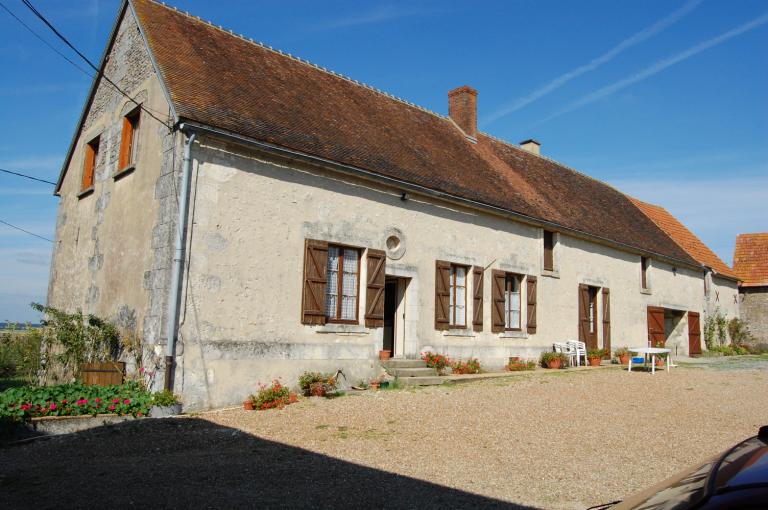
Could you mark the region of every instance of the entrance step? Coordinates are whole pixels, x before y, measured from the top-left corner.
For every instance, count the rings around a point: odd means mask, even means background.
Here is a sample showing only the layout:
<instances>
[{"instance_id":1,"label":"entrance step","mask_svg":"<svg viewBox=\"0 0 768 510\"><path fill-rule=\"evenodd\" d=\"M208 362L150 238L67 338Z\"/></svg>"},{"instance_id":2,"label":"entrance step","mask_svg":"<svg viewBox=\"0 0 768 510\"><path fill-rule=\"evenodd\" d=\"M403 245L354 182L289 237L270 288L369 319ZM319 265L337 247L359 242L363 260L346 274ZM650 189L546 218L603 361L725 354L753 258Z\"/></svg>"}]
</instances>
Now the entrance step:
<instances>
[{"instance_id":1,"label":"entrance step","mask_svg":"<svg viewBox=\"0 0 768 510\"><path fill-rule=\"evenodd\" d=\"M386 367L387 373L395 377L401 378L422 377L437 376L436 372L434 368L423 367L417 368L400 368Z\"/></svg>"},{"instance_id":2,"label":"entrance step","mask_svg":"<svg viewBox=\"0 0 768 510\"><path fill-rule=\"evenodd\" d=\"M408 377L398 378L398 383L403 385L416 386L440 385L446 382L446 378L434 375L436 376L424 376Z\"/></svg>"},{"instance_id":3,"label":"entrance step","mask_svg":"<svg viewBox=\"0 0 768 510\"><path fill-rule=\"evenodd\" d=\"M386 370L395 369L420 368L427 368L425 361L418 359L390 359L387 361L382 361L381 364Z\"/></svg>"}]
</instances>

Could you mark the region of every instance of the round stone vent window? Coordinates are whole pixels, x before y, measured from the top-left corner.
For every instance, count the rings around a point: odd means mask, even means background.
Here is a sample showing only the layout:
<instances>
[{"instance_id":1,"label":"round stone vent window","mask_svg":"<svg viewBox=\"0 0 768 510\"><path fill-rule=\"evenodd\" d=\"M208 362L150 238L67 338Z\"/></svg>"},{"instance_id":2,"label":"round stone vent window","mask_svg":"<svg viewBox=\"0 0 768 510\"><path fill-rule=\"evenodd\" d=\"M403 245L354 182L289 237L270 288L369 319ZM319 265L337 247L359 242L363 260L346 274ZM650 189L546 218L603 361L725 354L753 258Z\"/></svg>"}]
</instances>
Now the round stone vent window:
<instances>
[{"instance_id":1,"label":"round stone vent window","mask_svg":"<svg viewBox=\"0 0 768 510\"><path fill-rule=\"evenodd\" d=\"M384 235L384 245L385 245L388 258L395 260L402 258L405 252L405 239L402 233L397 229L393 228L387 230Z\"/></svg>"},{"instance_id":2,"label":"round stone vent window","mask_svg":"<svg viewBox=\"0 0 768 510\"><path fill-rule=\"evenodd\" d=\"M397 236L393 235L387 238L386 242L387 250L391 252L395 251L400 247L401 243L400 239Z\"/></svg>"}]
</instances>

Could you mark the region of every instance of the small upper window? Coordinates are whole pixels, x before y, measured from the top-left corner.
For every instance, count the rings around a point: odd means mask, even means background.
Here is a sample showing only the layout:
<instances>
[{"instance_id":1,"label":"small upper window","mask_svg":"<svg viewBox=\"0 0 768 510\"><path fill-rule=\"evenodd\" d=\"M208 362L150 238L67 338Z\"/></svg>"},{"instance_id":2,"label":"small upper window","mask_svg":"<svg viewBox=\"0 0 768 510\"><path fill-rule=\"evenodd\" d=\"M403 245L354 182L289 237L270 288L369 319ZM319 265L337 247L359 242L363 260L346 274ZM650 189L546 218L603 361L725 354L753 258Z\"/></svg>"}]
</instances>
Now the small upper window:
<instances>
[{"instance_id":1,"label":"small upper window","mask_svg":"<svg viewBox=\"0 0 768 510\"><path fill-rule=\"evenodd\" d=\"M646 290L649 288L648 283L648 275L649 259L646 257L641 257L641 283L642 289Z\"/></svg>"},{"instance_id":2,"label":"small upper window","mask_svg":"<svg viewBox=\"0 0 768 510\"><path fill-rule=\"evenodd\" d=\"M346 322L357 322L358 316L358 310L359 262L360 258L358 249L330 245L328 249L326 298L325 303L326 316L329 321Z\"/></svg>"},{"instance_id":3,"label":"small upper window","mask_svg":"<svg viewBox=\"0 0 768 510\"><path fill-rule=\"evenodd\" d=\"M457 327L461 328L466 326L466 293L467 267L456 265L451 265L450 284L449 311L449 325L453 327Z\"/></svg>"},{"instance_id":4,"label":"small upper window","mask_svg":"<svg viewBox=\"0 0 768 510\"><path fill-rule=\"evenodd\" d=\"M550 231L544 230L544 234L543 238L544 244L544 270L549 271L554 271L554 233Z\"/></svg>"},{"instance_id":5,"label":"small upper window","mask_svg":"<svg viewBox=\"0 0 768 510\"><path fill-rule=\"evenodd\" d=\"M123 123L119 161L119 170L122 170L134 164L136 159L137 142L141 109L138 107L123 118Z\"/></svg>"},{"instance_id":6,"label":"small upper window","mask_svg":"<svg viewBox=\"0 0 768 510\"><path fill-rule=\"evenodd\" d=\"M88 190L94 186L94 175L99 151L100 137L97 137L87 143L85 150L85 158L83 170L81 190L82 191Z\"/></svg>"},{"instance_id":7,"label":"small upper window","mask_svg":"<svg viewBox=\"0 0 768 510\"><path fill-rule=\"evenodd\" d=\"M505 288L504 292L505 302L505 330L521 330L521 294L520 290L521 286L521 276L508 273L505 278Z\"/></svg>"}]
</instances>

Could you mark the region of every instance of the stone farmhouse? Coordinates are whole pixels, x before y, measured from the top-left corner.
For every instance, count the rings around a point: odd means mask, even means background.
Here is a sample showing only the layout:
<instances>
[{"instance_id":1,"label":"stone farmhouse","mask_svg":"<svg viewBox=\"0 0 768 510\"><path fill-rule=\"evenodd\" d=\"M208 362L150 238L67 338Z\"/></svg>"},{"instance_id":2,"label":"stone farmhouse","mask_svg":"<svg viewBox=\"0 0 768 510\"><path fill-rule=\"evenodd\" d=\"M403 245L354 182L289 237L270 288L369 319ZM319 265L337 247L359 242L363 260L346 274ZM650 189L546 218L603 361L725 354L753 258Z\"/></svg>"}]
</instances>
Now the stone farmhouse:
<instances>
[{"instance_id":1,"label":"stone farmhouse","mask_svg":"<svg viewBox=\"0 0 768 510\"><path fill-rule=\"evenodd\" d=\"M768 343L768 232L741 234L737 235L733 261L734 269L742 281L739 287L741 318L748 324L750 331L757 341L761 343Z\"/></svg>"},{"instance_id":2,"label":"stone farmhouse","mask_svg":"<svg viewBox=\"0 0 768 510\"><path fill-rule=\"evenodd\" d=\"M303 370L344 371L350 383L377 374L379 350L391 350L394 357L413 358L427 347L455 358L477 357L489 369L502 367L510 356L536 357L555 342L578 338L595 348L667 343L679 357L702 351L700 322L716 294L730 315L737 315L736 280L725 267L675 239L653 209L586 175L541 155L539 143L530 139L518 146L477 131L477 91L465 86L448 92L448 116L435 113L150 0L123 2L101 61L104 78L94 80L55 189L60 200L48 298L49 305L99 314L142 334L149 355L166 359L159 368L190 410L235 403L275 376L292 385Z\"/></svg>"}]
</instances>

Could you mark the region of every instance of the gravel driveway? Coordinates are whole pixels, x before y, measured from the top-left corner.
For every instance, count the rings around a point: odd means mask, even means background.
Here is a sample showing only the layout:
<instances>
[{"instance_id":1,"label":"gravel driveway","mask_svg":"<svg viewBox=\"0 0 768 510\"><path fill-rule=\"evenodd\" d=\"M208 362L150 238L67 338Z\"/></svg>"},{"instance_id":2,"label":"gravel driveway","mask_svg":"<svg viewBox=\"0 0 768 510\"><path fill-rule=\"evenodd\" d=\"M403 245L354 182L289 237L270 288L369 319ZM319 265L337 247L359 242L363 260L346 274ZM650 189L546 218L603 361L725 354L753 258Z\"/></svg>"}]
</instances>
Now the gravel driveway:
<instances>
[{"instance_id":1,"label":"gravel driveway","mask_svg":"<svg viewBox=\"0 0 768 510\"><path fill-rule=\"evenodd\" d=\"M282 410L248 412L236 409L207 413L188 418L142 421L0 449L0 497L9 508L98 507L102 506L312 508L580 508L621 498L756 433L760 425L768 424L768 360L762 359L753 370L711 370L711 364L698 368L682 367L654 375L609 369L536 373L445 387L373 392L333 399L308 399Z\"/></svg>"}]
</instances>

